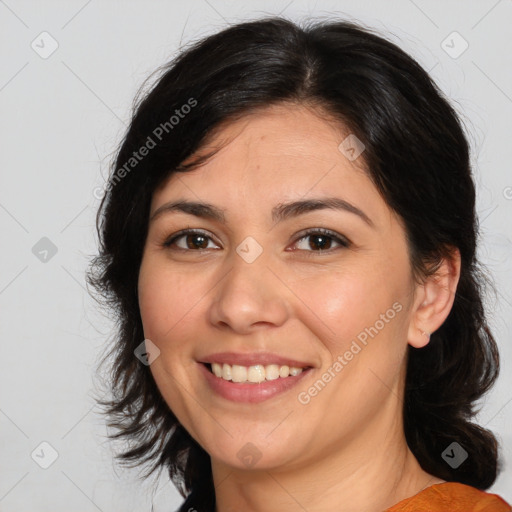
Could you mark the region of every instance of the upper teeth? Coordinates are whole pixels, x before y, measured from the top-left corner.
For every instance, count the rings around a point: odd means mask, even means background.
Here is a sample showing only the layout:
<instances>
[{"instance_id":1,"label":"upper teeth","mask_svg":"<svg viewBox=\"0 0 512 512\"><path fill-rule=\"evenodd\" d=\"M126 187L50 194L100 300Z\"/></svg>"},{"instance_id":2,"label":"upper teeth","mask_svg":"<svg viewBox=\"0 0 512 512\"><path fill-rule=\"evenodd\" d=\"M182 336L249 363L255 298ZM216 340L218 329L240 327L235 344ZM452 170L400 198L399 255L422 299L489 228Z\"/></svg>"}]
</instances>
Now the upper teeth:
<instances>
[{"instance_id":1,"label":"upper teeth","mask_svg":"<svg viewBox=\"0 0 512 512\"><path fill-rule=\"evenodd\" d=\"M259 365L247 366L212 363L212 370L215 375L226 380L236 382L247 382L258 383L267 380L274 380L280 377L285 378L289 376L296 376L302 372L304 368L290 367L286 365L281 366L274 364L265 366Z\"/></svg>"}]
</instances>

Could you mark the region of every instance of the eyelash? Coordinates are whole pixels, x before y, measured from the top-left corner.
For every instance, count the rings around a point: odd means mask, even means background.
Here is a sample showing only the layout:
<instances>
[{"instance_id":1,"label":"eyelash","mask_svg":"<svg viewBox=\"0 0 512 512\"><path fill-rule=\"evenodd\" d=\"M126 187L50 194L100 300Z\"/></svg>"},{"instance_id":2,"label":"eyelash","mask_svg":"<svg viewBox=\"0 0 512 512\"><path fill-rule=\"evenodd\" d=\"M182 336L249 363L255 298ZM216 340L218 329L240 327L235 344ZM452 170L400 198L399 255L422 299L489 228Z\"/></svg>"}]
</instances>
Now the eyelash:
<instances>
[{"instance_id":1,"label":"eyelash","mask_svg":"<svg viewBox=\"0 0 512 512\"><path fill-rule=\"evenodd\" d=\"M301 241L309 236L317 235L326 236L332 239L342 247L337 247L325 250L302 250L307 253L317 253L321 254L330 253L335 250L350 247L351 243L348 239L330 230L322 228L312 228L300 234L299 238L295 240L294 245ZM193 229L185 229L173 235L163 243L163 247L170 249L173 244L179 239L188 235L198 234L204 236L210 240L213 240L207 233L201 230ZM202 252L209 249L191 249L175 248L171 250L187 252Z\"/></svg>"}]
</instances>

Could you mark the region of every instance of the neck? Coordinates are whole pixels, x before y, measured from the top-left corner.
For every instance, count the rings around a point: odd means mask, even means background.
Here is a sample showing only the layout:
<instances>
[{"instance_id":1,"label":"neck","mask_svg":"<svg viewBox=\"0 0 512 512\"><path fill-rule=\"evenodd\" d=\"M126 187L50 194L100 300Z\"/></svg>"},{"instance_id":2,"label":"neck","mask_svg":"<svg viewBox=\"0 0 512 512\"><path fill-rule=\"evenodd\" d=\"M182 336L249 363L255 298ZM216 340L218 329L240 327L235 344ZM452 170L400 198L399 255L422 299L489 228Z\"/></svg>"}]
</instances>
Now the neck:
<instances>
[{"instance_id":1,"label":"neck","mask_svg":"<svg viewBox=\"0 0 512 512\"><path fill-rule=\"evenodd\" d=\"M282 512L295 512L303 510L310 512L381 512L402 500L412 496L429 486L443 481L423 471L407 445L400 421L396 417L389 420L385 429L382 424L368 428L342 447L330 446L325 453L315 455L293 467L255 470L244 470L226 465L220 461L212 459L212 471L216 494L216 512L232 512L242 510L250 512L268 512L277 508Z\"/></svg>"}]
</instances>

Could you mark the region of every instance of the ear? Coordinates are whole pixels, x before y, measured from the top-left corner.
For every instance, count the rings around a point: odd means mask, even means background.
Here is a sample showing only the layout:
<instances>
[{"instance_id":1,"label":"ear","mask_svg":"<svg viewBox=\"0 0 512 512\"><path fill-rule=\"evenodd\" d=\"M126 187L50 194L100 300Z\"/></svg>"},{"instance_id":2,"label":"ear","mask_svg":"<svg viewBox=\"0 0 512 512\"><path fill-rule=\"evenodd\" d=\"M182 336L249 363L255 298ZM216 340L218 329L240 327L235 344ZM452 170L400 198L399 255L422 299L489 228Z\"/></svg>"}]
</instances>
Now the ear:
<instances>
[{"instance_id":1,"label":"ear","mask_svg":"<svg viewBox=\"0 0 512 512\"><path fill-rule=\"evenodd\" d=\"M417 349L425 346L430 342L430 335L442 325L448 316L452 308L459 279L461 262L460 252L457 248L453 248L449 257L445 258L434 273L426 278L424 282L416 287L416 295L408 331L408 343Z\"/></svg>"}]
</instances>

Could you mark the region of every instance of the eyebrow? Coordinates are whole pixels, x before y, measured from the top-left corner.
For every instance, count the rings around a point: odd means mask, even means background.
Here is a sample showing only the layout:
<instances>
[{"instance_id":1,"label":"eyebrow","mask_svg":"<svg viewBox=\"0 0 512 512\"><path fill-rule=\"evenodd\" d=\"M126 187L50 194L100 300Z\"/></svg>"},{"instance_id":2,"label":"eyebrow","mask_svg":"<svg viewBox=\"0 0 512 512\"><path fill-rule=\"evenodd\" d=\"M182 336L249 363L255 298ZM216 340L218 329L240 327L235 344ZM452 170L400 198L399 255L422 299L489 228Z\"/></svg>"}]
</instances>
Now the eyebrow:
<instances>
[{"instance_id":1,"label":"eyebrow","mask_svg":"<svg viewBox=\"0 0 512 512\"><path fill-rule=\"evenodd\" d=\"M335 197L328 197L324 198L302 200L285 203L281 203L272 209L272 219L274 223L278 223L293 217L299 216L309 212L326 209L335 210L342 210L356 215L362 219L369 226L374 227L372 220L360 209L345 200ZM224 224L227 222L224 214L224 210L220 209L213 205L202 202L190 201L182 199L164 204L157 209L151 216L150 221L152 221L163 213L177 212L181 212L203 218L214 220Z\"/></svg>"}]
</instances>

